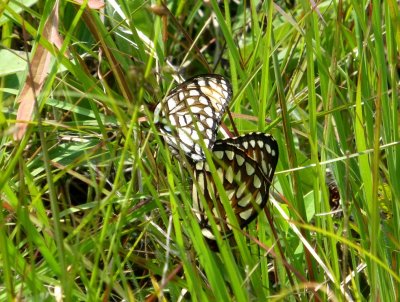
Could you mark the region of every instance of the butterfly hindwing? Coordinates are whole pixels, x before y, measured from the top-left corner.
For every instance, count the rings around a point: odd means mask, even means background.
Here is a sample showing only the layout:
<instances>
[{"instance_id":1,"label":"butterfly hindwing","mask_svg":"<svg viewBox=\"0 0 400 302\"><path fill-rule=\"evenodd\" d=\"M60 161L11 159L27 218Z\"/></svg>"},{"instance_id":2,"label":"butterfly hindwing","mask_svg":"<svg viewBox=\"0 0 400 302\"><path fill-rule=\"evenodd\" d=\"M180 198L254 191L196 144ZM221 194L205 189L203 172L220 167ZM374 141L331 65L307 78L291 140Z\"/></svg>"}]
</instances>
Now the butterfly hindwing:
<instances>
[{"instance_id":1,"label":"butterfly hindwing","mask_svg":"<svg viewBox=\"0 0 400 302\"><path fill-rule=\"evenodd\" d=\"M220 75L211 74L197 76L190 79L179 85L170 91L164 102L158 104L155 111L156 121L165 140L174 154L179 154L180 150L193 162L204 160L205 156L200 140L203 140L205 147L211 150L216 139L217 131L223 115L232 97L232 89L229 81Z\"/></svg>"}]
</instances>

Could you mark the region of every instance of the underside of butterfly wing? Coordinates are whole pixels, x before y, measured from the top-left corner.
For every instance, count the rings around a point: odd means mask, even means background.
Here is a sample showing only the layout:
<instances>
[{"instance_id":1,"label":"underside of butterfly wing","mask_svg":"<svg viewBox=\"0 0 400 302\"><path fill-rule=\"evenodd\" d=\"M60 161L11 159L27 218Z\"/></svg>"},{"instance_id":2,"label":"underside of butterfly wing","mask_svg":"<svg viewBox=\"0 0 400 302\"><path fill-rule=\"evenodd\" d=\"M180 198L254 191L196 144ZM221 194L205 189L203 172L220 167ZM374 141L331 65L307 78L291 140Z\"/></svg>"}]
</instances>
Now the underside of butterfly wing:
<instances>
[{"instance_id":1,"label":"underside of butterfly wing","mask_svg":"<svg viewBox=\"0 0 400 302\"><path fill-rule=\"evenodd\" d=\"M211 212L216 222L219 231L226 233L231 232L232 224L229 220L222 202L221 195L216 186L215 179L218 178L222 185L225 193L239 225L242 228L251 222L264 207L268 199L268 194L271 181L268 180L260 168L260 164L247 155L245 151L232 144L222 140L215 143L213 151L213 161L215 165L217 174L213 175L206 161L200 162L196 164L194 172L193 199L193 210L198 220L204 236L210 239L214 238L206 212L204 208L204 201ZM274 171L276 163L270 168ZM204 200L202 201L202 196L204 196Z\"/></svg>"},{"instance_id":2,"label":"underside of butterfly wing","mask_svg":"<svg viewBox=\"0 0 400 302\"><path fill-rule=\"evenodd\" d=\"M211 149L216 139L217 131L225 110L229 103L232 96L232 89L230 83L223 77L219 75L201 75L188 80L173 89L162 103L157 106L155 111L156 121L165 140L174 154L178 154L182 152L193 162L204 160L205 156L200 140L202 140L206 148Z\"/></svg>"}]
</instances>

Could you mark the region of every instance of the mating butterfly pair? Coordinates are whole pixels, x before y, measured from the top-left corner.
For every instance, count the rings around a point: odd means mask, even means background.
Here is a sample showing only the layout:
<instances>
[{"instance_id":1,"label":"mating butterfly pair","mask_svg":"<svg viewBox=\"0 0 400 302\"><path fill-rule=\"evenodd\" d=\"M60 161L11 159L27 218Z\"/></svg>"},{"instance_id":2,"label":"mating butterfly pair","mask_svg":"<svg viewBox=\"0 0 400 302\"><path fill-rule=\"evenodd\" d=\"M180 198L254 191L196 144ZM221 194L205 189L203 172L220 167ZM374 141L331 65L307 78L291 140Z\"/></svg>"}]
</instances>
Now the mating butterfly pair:
<instances>
[{"instance_id":1,"label":"mating butterfly pair","mask_svg":"<svg viewBox=\"0 0 400 302\"><path fill-rule=\"evenodd\" d=\"M177 155L183 152L193 165L194 179L192 191L193 199L193 209L201 227L203 235L209 239L215 239L204 206L205 204L211 212L220 232L229 233L232 227L222 201L228 200L240 227L244 227L251 222L265 205L268 199L269 189L274 173L278 159L278 145L271 135L260 133L254 133L221 140L216 139L218 129L223 115L232 97L232 89L230 84L223 76L210 74L195 77L184 82L172 90L163 102L157 105L155 112L155 121L172 152ZM216 174L213 175L205 156L204 147L212 152ZM223 196L219 193L215 181L217 177L224 188Z\"/></svg>"}]
</instances>

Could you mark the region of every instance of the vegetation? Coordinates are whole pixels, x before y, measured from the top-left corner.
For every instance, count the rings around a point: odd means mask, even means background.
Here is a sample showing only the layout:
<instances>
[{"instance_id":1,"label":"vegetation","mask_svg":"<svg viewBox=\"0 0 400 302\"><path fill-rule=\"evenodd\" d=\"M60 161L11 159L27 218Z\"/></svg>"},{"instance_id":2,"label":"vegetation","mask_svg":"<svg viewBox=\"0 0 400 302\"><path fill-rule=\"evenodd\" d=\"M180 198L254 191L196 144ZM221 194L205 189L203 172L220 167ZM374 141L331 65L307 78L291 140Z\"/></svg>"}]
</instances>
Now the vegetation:
<instances>
[{"instance_id":1,"label":"vegetation","mask_svg":"<svg viewBox=\"0 0 400 302\"><path fill-rule=\"evenodd\" d=\"M400 187L399 104L400 12L397 0L289 1L167 1L166 7L159 1L107 1L104 7L97 1L14 1L2 2L0 9L1 42L0 61L0 300L52 301L143 301L253 301L278 300L299 301L348 300L399 301L400 265ZM186 78L203 73L223 74L232 82L234 97L230 105L232 120L226 114L222 122L233 133L264 132L273 134L279 145L280 157L266 211L243 230L235 230L231 239L217 239L218 252L205 241L191 209L190 167L171 155L153 121L154 108L180 77Z\"/></svg>"}]
</instances>

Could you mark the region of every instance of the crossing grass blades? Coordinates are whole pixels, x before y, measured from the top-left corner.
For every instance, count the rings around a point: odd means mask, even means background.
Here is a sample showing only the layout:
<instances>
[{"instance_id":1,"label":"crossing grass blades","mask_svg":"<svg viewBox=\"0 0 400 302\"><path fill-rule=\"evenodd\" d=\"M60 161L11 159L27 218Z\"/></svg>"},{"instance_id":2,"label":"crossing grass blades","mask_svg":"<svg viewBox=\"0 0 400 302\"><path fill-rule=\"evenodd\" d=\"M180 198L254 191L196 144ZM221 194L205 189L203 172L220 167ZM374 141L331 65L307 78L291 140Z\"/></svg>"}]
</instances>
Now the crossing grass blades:
<instances>
[{"instance_id":1,"label":"crossing grass blades","mask_svg":"<svg viewBox=\"0 0 400 302\"><path fill-rule=\"evenodd\" d=\"M230 83L222 76L209 74L192 78L172 89L168 96L155 109L155 121L172 153L176 155L183 153L192 164L194 178L192 187L193 211L198 221L203 235L210 241L215 239L207 212L211 213L220 233L226 235L231 234L232 226L236 224L229 220L229 214L223 200L227 199L240 228L247 226L266 205L279 154L278 145L272 136L264 133L253 133L226 139L216 140L218 129L223 115L232 97L232 91ZM208 148L211 152L215 169L213 174L202 147ZM221 183L224 192L220 192L216 183L216 178Z\"/></svg>"}]
</instances>

